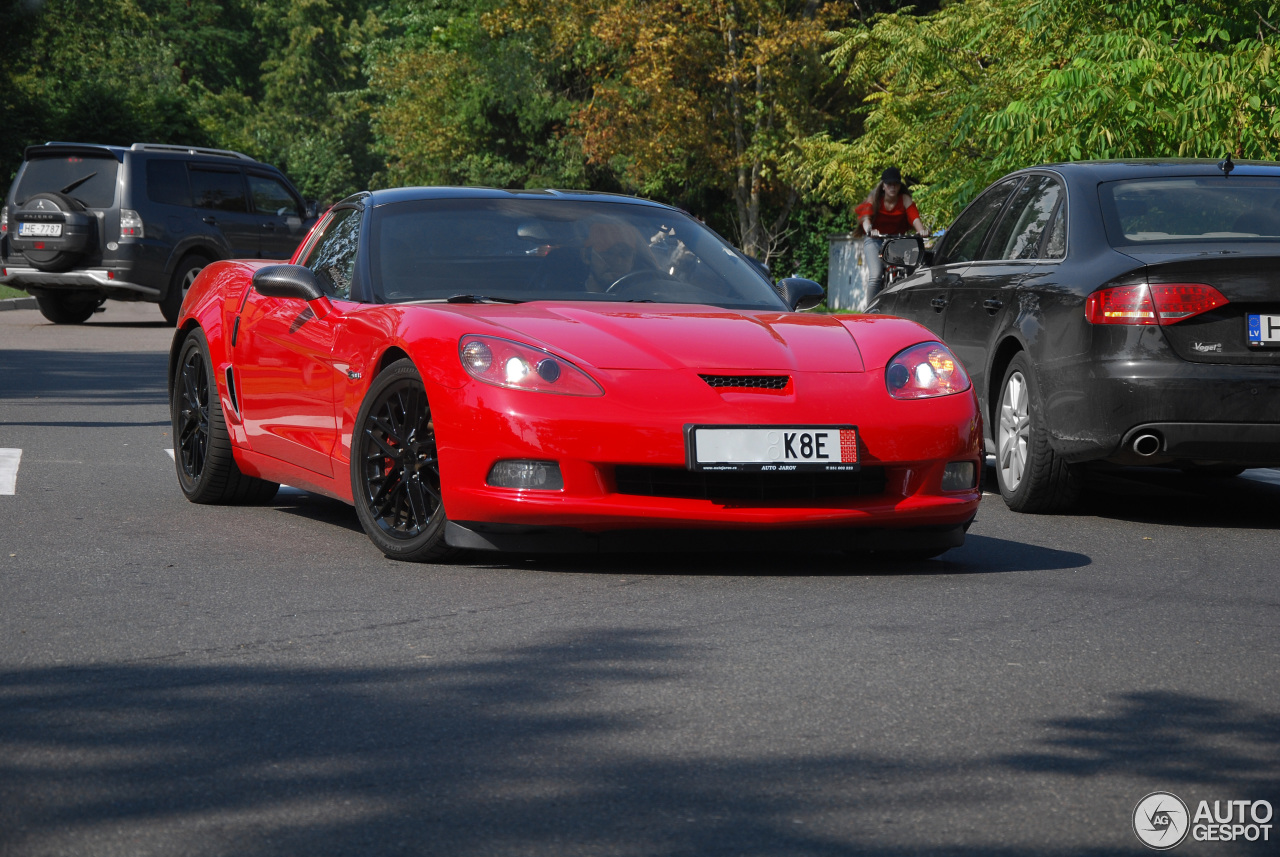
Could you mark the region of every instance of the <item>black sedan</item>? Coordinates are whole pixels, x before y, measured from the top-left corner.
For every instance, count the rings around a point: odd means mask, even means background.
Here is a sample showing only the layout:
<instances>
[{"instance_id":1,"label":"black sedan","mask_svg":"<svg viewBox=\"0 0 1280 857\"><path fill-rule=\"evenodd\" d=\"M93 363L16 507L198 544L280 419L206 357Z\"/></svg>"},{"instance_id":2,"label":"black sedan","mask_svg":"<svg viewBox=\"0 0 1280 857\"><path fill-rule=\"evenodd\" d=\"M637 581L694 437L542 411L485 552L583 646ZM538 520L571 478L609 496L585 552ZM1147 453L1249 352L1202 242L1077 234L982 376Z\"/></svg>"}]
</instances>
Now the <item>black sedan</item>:
<instances>
[{"instance_id":1,"label":"black sedan","mask_svg":"<svg viewBox=\"0 0 1280 857\"><path fill-rule=\"evenodd\" d=\"M1080 495L1086 463L1168 465L1205 475L1234 475L1247 467L1280 465L1280 163L1224 162L1191 160L1082 162L1041 166L1012 173L990 186L966 208L918 269L880 294L868 311L918 320L936 332L964 362L978 393L1005 503L1016 511L1047 512L1068 508ZM916 261L917 242L907 239L886 244L886 261Z\"/></svg>"}]
</instances>

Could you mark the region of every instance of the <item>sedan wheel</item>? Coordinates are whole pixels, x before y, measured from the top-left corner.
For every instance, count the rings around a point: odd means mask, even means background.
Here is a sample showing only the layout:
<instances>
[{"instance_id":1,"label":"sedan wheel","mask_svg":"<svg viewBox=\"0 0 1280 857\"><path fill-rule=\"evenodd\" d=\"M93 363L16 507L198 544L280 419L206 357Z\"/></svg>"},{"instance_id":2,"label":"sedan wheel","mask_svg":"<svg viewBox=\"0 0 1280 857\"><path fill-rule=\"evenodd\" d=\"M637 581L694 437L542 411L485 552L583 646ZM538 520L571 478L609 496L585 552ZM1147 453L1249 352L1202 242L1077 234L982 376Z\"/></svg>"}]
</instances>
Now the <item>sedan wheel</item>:
<instances>
[{"instance_id":1,"label":"sedan wheel","mask_svg":"<svg viewBox=\"0 0 1280 857\"><path fill-rule=\"evenodd\" d=\"M1025 375L1020 372L1011 374L1005 383L1000 405L997 444L997 466L1000 470L1001 482L1012 490L1016 490L1022 480L1026 462L1030 432L1030 419Z\"/></svg>"},{"instance_id":2,"label":"sedan wheel","mask_svg":"<svg viewBox=\"0 0 1280 857\"><path fill-rule=\"evenodd\" d=\"M1053 451L1043 417L1043 409L1035 376L1025 353L1019 353L1010 363L1006 370L1000 392L996 437L996 474L1001 493L1007 505L1015 511L1045 513L1066 510L1075 503L1082 491L1083 477L1080 466L1067 463Z\"/></svg>"},{"instance_id":3,"label":"sedan wheel","mask_svg":"<svg viewBox=\"0 0 1280 857\"><path fill-rule=\"evenodd\" d=\"M206 338L197 328L184 341L174 371L171 411L175 463L180 488L190 501L203 504L237 504L266 502L276 495L279 484L243 474L235 462L218 392L213 377Z\"/></svg>"},{"instance_id":4,"label":"sedan wheel","mask_svg":"<svg viewBox=\"0 0 1280 857\"><path fill-rule=\"evenodd\" d=\"M374 380L359 413L353 435L351 462L353 496L361 525L378 548L391 558L419 562L443 559L455 552L444 542L445 516L432 417L423 382L412 362L406 359L390 365Z\"/></svg>"}]
</instances>

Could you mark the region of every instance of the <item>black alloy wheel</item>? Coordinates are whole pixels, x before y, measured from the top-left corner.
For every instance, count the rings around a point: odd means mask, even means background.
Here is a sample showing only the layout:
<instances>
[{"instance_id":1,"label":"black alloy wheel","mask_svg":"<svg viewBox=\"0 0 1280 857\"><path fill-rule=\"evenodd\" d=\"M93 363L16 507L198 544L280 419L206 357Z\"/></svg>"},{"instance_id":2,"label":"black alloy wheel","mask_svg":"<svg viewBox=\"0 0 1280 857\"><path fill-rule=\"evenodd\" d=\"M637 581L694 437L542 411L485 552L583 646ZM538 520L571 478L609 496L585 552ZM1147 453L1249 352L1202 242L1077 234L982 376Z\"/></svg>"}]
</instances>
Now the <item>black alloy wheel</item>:
<instances>
[{"instance_id":1,"label":"black alloy wheel","mask_svg":"<svg viewBox=\"0 0 1280 857\"><path fill-rule=\"evenodd\" d=\"M265 502L274 497L279 488L279 484L243 474L235 462L218 392L213 378L206 337L197 328L185 339L175 366L171 410L175 465L180 487L187 499L199 504L244 504Z\"/></svg>"},{"instance_id":2,"label":"black alloy wheel","mask_svg":"<svg viewBox=\"0 0 1280 857\"><path fill-rule=\"evenodd\" d=\"M446 520L432 416L423 381L411 360L403 359L388 366L374 380L357 417L351 453L352 491L360 523L374 544L390 558L418 562L441 560L457 552L444 542Z\"/></svg>"},{"instance_id":3,"label":"black alloy wheel","mask_svg":"<svg viewBox=\"0 0 1280 857\"><path fill-rule=\"evenodd\" d=\"M1043 406L1035 374L1025 353L1018 353L1009 363L1002 381L996 418L996 474L1000 491L1008 507L1016 512L1047 513L1063 511L1073 506L1083 491L1082 465L1068 463L1055 453L1050 444L1048 430L1044 423Z\"/></svg>"}]
</instances>

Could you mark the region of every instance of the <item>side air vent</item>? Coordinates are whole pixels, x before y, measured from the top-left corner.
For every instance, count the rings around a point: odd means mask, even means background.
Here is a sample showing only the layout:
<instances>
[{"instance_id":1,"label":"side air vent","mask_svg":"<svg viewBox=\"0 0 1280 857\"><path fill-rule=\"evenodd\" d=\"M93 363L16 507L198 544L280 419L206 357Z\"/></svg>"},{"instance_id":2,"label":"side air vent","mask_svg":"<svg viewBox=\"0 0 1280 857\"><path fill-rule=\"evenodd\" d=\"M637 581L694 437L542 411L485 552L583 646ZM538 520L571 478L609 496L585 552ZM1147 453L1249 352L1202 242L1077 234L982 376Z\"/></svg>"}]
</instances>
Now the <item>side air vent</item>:
<instances>
[{"instance_id":1,"label":"side air vent","mask_svg":"<svg viewBox=\"0 0 1280 857\"><path fill-rule=\"evenodd\" d=\"M240 413L238 398L238 393L236 388L234 375L232 366L227 366L225 372L225 378L229 397L236 416L239 417Z\"/></svg>"},{"instance_id":2,"label":"side air vent","mask_svg":"<svg viewBox=\"0 0 1280 857\"><path fill-rule=\"evenodd\" d=\"M790 379L788 375L716 375L700 374L701 378L710 386L716 388L754 389L779 390L785 389Z\"/></svg>"}]
</instances>

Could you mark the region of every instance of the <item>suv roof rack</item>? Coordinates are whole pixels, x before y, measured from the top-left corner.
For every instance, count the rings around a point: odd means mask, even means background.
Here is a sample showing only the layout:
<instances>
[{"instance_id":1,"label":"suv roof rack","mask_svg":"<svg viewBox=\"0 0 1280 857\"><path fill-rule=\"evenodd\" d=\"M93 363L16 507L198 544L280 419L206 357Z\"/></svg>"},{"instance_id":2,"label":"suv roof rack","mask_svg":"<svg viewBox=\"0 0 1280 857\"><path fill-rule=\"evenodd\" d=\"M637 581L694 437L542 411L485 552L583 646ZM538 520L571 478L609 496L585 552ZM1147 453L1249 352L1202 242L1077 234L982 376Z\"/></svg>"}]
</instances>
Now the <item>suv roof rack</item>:
<instances>
[{"instance_id":1,"label":"suv roof rack","mask_svg":"<svg viewBox=\"0 0 1280 857\"><path fill-rule=\"evenodd\" d=\"M151 151L168 152L198 155L218 156L256 162L256 159L242 153L230 150L166 144L142 143L134 143L130 148L135 151Z\"/></svg>"}]
</instances>

